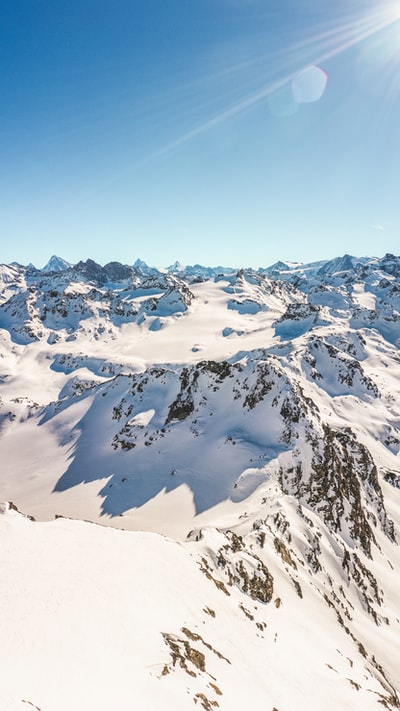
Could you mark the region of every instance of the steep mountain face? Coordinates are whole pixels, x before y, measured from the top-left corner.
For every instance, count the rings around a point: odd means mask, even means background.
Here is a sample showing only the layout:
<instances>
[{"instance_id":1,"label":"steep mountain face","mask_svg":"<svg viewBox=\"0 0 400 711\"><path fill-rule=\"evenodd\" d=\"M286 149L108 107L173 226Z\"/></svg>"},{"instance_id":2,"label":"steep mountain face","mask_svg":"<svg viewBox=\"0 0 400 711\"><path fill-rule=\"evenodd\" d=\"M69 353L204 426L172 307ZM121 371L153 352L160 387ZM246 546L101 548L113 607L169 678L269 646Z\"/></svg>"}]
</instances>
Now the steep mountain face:
<instances>
[{"instance_id":1,"label":"steep mountain face","mask_svg":"<svg viewBox=\"0 0 400 711\"><path fill-rule=\"evenodd\" d=\"M103 268L91 261L48 273L13 265L0 267L0 499L13 501L21 510L45 522L59 514L130 529L164 533L182 543L168 542L154 534L118 533L76 522L32 523L4 506L1 524L14 541L32 539L33 555L44 549L52 561L54 537L65 561L71 557L71 540L83 535L84 546L106 546L110 560L125 556L157 571L164 559L186 572L166 582L166 602L160 603L163 575L143 582L143 599L153 599L158 612L141 607L141 640L149 624L153 636L135 672L137 685L146 690L149 708L241 709L246 700L273 709L399 708L400 679L395 651L399 633L400 359L400 257L361 259L348 256L308 266L279 262L269 269L187 273L181 268L150 272L142 262L130 267L111 262ZM15 696L18 678L8 687L8 708L25 708L26 703L59 709L70 708L70 696L63 701L32 678L28 685L31 696ZM86 594L95 598L101 561L86 583ZM25 564L16 544L10 548L16 577ZM113 677L123 690L122 706L130 693L111 664ZM133 598L137 593L134 575L124 581ZM95 701L84 708L111 708L110 701ZM159 664L150 681L147 668ZM128 615L129 625L138 624L136 615ZM37 619L41 619L41 605L36 599ZM77 636L65 652L72 655ZM51 644L44 653L50 665ZM180 599L179 611L170 601Z\"/></svg>"},{"instance_id":2,"label":"steep mountain face","mask_svg":"<svg viewBox=\"0 0 400 711\"><path fill-rule=\"evenodd\" d=\"M72 267L72 264L61 258L55 255L53 255L42 269L42 272L58 272L63 271Z\"/></svg>"},{"instance_id":3,"label":"steep mountain face","mask_svg":"<svg viewBox=\"0 0 400 711\"><path fill-rule=\"evenodd\" d=\"M135 273L133 268L116 262L112 262L108 263L103 267L89 258L86 262L81 261L74 265L73 270L76 273L82 278L88 281L92 281L101 286L108 282L116 282L131 278Z\"/></svg>"}]
</instances>

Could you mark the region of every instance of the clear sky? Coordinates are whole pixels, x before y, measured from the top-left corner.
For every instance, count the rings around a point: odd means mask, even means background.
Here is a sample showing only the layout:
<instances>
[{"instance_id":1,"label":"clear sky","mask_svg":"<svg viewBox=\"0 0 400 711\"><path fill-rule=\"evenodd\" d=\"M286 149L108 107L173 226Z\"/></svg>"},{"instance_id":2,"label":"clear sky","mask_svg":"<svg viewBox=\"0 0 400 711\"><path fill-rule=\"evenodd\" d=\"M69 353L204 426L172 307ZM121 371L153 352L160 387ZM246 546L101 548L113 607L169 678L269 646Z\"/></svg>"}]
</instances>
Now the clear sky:
<instances>
[{"instance_id":1,"label":"clear sky","mask_svg":"<svg viewBox=\"0 0 400 711\"><path fill-rule=\"evenodd\" d=\"M115 259L129 264L139 258L161 267L174 262L263 267L278 259L305 261L328 258L347 252L360 256L400 252L400 0L147 0L14 0L2 3L0 15L0 262L18 261L42 266L53 252L72 262L90 257L102 263Z\"/></svg>"}]
</instances>

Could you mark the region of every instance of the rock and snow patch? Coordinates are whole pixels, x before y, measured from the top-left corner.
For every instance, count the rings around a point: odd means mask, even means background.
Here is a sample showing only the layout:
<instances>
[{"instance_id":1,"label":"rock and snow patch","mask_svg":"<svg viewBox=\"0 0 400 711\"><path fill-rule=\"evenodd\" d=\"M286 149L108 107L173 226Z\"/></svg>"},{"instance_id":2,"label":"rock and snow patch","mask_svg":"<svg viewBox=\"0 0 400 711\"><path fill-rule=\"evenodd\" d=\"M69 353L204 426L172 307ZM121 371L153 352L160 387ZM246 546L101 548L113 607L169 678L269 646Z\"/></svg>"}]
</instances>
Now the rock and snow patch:
<instances>
[{"instance_id":1,"label":"rock and snow patch","mask_svg":"<svg viewBox=\"0 0 400 711\"><path fill-rule=\"evenodd\" d=\"M234 530L203 529L182 545L157 535L121 531L60 518L51 523L33 523L2 503L0 525L2 569L0 598L3 614L3 630L0 657L3 673L0 694L1 709L20 709L26 702L41 709L68 710L78 702L87 711L105 711L125 707L134 699L141 708L162 710L168 708L186 711L200 703L204 707L238 711L248 702L270 708L326 709L359 708L377 711L381 702L388 708L396 708L394 652L397 638L392 603L380 603L391 621L382 628L386 649L383 660L374 621L361 623L362 609L355 590L345 584L347 567L340 573L340 558L324 550L318 527L313 534L290 504L275 513L265 510L266 518L242 523ZM303 563L314 558L320 566L311 579ZM359 560L357 573L359 581L373 580ZM326 585L333 574L336 583Z\"/></svg>"}]
</instances>

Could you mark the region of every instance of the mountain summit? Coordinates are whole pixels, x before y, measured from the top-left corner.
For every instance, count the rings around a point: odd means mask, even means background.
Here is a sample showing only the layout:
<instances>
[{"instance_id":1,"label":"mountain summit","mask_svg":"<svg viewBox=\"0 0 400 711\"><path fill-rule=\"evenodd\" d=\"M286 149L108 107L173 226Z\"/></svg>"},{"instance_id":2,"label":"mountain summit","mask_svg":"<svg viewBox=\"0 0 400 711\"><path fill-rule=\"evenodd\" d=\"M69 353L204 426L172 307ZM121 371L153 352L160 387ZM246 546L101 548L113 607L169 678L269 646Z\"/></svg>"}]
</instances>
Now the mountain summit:
<instances>
[{"instance_id":1,"label":"mountain summit","mask_svg":"<svg viewBox=\"0 0 400 711\"><path fill-rule=\"evenodd\" d=\"M59 272L64 271L72 266L69 262L55 255L53 255L45 265L41 271L45 273L52 272Z\"/></svg>"}]
</instances>

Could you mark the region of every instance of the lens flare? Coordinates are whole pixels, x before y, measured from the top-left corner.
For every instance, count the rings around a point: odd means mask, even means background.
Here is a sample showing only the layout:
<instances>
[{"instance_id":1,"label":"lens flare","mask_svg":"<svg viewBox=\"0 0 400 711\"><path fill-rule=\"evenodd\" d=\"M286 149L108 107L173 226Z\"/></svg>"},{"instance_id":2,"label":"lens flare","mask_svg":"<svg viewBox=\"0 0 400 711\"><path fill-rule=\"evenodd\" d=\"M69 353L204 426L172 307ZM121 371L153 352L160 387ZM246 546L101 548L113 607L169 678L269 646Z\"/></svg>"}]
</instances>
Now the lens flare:
<instances>
[{"instance_id":1,"label":"lens flare","mask_svg":"<svg viewBox=\"0 0 400 711\"><path fill-rule=\"evenodd\" d=\"M294 117L302 110L301 106L318 102L329 89L329 77L326 68L331 60L350 50L358 50L358 66L354 72L360 83L368 84L372 91L380 91L383 96L400 96L400 1L387 0L370 7L368 12L361 13L353 8L324 24L309 25L306 33L290 44L283 44L279 50L266 52L264 43L257 48L252 44L241 60L216 67L181 90L180 103L185 109L189 106L188 116L203 117L196 122L187 122L187 128L170 141L139 159L115 176L113 180L119 180L122 175L147 164L173 154L198 137L235 118L264 104L272 116L278 118ZM214 102L204 104L201 99L207 88L214 92ZM213 111L209 108L212 103L217 108Z\"/></svg>"},{"instance_id":2,"label":"lens flare","mask_svg":"<svg viewBox=\"0 0 400 711\"><path fill-rule=\"evenodd\" d=\"M328 78L328 74L322 69L314 65L306 68L296 75L291 84L294 101L299 104L308 103L312 103L320 100L324 93L327 86Z\"/></svg>"}]
</instances>

